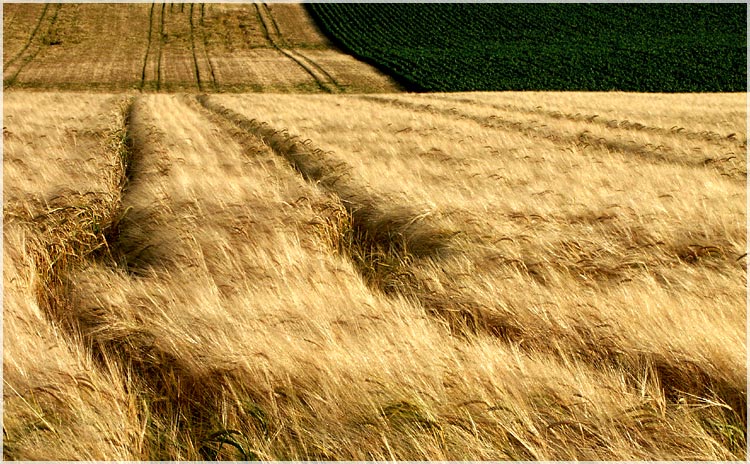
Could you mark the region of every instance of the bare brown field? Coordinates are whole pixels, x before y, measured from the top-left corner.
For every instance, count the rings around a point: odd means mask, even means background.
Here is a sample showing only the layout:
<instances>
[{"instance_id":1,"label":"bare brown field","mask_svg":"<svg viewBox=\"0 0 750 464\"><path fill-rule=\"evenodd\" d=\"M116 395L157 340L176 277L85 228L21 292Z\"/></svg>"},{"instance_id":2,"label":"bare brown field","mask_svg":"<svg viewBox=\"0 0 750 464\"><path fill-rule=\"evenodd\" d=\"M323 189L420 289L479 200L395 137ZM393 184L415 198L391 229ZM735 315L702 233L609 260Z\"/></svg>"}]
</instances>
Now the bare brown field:
<instances>
[{"instance_id":1,"label":"bare brown field","mask_svg":"<svg viewBox=\"0 0 750 464\"><path fill-rule=\"evenodd\" d=\"M19 59L21 54L30 46L29 38L35 36L41 26L49 6L45 4L36 4L27 8L6 10L4 13L3 44L3 65L5 70L14 64Z\"/></svg>"},{"instance_id":2,"label":"bare brown field","mask_svg":"<svg viewBox=\"0 0 750 464\"><path fill-rule=\"evenodd\" d=\"M318 30L300 4L188 4L184 3L124 4L31 4L9 3L4 6L4 89L72 90L186 92L214 91L225 92L293 92L360 93L393 91L398 89L391 79L334 47Z\"/></svg>"},{"instance_id":3,"label":"bare brown field","mask_svg":"<svg viewBox=\"0 0 750 464\"><path fill-rule=\"evenodd\" d=\"M467 93L436 95L237 95L50 93L14 91L4 95L4 459L186 460L241 459L305 460L745 460L747 420L746 259L746 95L650 95L607 93ZM286 33L281 5L270 5L284 44L318 63L316 47L300 48L309 38ZM175 5L164 30L185 34L172 20L191 7ZM176 66L161 69L165 76L189 72ZM248 43L267 37L247 27ZM214 19L228 6L211 6ZM196 60L202 76L209 60ZM261 47L252 52L280 52Z\"/></svg>"}]
</instances>

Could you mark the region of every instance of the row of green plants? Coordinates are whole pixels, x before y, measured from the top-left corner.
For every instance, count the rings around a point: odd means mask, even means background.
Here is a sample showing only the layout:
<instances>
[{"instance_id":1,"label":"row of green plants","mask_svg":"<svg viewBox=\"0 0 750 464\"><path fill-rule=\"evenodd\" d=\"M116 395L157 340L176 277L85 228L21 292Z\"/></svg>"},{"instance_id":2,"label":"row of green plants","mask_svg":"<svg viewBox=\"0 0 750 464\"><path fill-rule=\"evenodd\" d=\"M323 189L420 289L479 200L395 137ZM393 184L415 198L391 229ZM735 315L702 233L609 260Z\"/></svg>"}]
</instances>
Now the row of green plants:
<instances>
[{"instance_id":1,"label":"row of green plants","mask_svg":"<svg viewBox=\"0 0 750 464\"><path fill-rule=\"evenodd\" d=\"M410 90L435 91L502 90L611 90L658 92L725 92L746 91L747 73L746 4L553 4L327 3L310 3L305 5L323 31L340 46L397 78Z\"/></svg>"}]
</instances>

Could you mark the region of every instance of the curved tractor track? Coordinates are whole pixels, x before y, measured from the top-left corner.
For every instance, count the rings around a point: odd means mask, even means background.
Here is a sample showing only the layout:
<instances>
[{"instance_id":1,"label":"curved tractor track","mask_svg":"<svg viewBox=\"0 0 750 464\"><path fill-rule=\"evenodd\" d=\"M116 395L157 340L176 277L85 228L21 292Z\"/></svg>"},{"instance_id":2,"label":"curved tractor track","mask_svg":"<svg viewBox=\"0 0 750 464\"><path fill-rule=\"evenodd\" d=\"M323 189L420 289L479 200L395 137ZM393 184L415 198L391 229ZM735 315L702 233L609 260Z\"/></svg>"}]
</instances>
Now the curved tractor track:
<instances>
[{"instance_id":1,"label":"curved tractor track","mask_svg":"<svg viewBox=\"0 0 750 464\"><path fill-rule=\"evenodd\" d=\"M19 58L21 57L34 40L39 29L42 24L50 4L44 4L44 5L37 22L28 39L20 51L6 62L3 65L3 69L6 70Z\"/></svg>"},{"instance_id":2,"label":"curved tractor track","mask_svg":"<svg viewBox=\"0 0 750 464\"><path fill-rule=\"evenodd\" d=\"M50 13L49 5L45 5L38 22L22 50L4 66L4 88L8 88L14 86L23 70L31 63L44 48L54 44L53 31L60 10L62 5L56 3ZM41 38L38 36L40 27L46 28L46 32ZM14 63L19 59L21 59L20 63ZM5 77L9 73L9 77Z\"/></svg>"},{"instance_id":3,"label":"curved tractor track","mask_svg":"<svg viewBox=\"0 0 750 464\"><path fill-rule=\"evenodd\" d=\"M299 65L316 83L320 89L328 93L338 93L342 91L342 87L337 82L326 70L297 50L289 46L281 33L269 7L264 3L254 3L259 21L264 31L264 34L270 44L281 53Z\"/></svg>"}]
</instances>

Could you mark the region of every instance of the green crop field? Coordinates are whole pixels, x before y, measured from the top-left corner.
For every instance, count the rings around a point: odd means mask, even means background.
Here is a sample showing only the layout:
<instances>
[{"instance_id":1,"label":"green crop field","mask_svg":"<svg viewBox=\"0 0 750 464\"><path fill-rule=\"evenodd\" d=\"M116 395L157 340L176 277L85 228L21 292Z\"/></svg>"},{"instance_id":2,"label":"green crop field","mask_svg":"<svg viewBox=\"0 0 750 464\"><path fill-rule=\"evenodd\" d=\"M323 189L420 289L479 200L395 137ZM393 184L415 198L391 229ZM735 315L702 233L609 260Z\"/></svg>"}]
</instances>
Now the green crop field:
<instances>
[{"instance_id":1,"label":"green crop field","mask_svg":"<svg viewBox=\"0 0 750 464\"><path fill-rule=\"evenodd\" d=\"M658 92L733 92L746 90L746 6L741 4L353 4L307 4L308 9L324 31L343 47L398 77L412 90L437 91L487 90L612 90Z\"/></svg>"}]
</instances>

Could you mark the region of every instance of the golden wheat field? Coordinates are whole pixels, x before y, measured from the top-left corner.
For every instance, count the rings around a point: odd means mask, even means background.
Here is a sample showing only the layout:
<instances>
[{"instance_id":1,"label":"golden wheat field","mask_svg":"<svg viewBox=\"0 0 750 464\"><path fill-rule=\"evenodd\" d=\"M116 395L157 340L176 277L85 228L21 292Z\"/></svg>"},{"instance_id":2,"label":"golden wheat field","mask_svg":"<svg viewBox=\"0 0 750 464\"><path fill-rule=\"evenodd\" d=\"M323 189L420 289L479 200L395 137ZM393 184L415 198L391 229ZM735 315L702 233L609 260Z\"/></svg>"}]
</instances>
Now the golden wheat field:
<instances>
[{"instance_id":1,"label":"golden wheat field","mask_svg":"<svg viewBox=\"0 0 750 464\"><path fill-rule=\"evenodd\" d=\"M391 79L332 46L298 4L70 4L3 4L3 459L16 460L747 460L747 94L664 94L545 92L404 94Z\"/></svg>"},{"instance_id":2,"label":"golden wheat field","mask_svg":"<svg viewBox=\"0 0 750 464\"><path fill-rule=\"evenodd\" d=\"M14 459L530 460L724 460L745 459L746 403L746 144L744 95L676 95L507 93L424 95L136 95L6 92L4 99L4 458Z\"/></svg>"}]
</instances>

